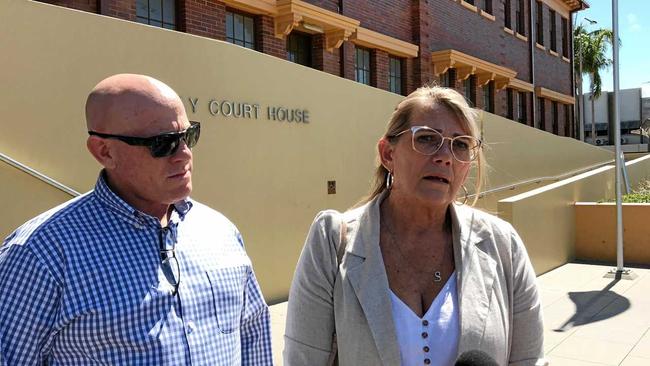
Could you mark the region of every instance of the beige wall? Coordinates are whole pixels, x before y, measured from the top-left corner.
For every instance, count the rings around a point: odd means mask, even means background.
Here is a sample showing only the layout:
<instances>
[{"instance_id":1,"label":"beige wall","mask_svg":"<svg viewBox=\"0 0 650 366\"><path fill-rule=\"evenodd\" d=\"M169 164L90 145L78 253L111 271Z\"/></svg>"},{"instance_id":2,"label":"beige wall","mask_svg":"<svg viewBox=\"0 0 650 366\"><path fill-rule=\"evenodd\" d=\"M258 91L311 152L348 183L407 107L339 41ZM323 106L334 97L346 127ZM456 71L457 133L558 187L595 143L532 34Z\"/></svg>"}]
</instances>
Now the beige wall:
<instances>
[{"instance_id":1,"label":"beige wall","mask_svg":"<svg viewBox=\"0 0 650 366\"><path fill-rule=\"evenodd\" d=\"M577 259L586 260L605 261L615 263L617 258L616 220L616 203L607 203L582 202L575 205L575 220L576 224L575 249ZM650 204L640 204L624 203L622 216L624 231L623 235L624 251L624 264L641 264L646 265L650 264L650 237L648 227L648 221L650 217Z\"/></svg>"},{"instance_id":2,"label":"beige wall","mask_svg":"<svg viewBox=\"0 0 650 366\"><path fill-rule=\"evenodd\" d=\"M3 202L4 209L0 210L0 242L13 231L13 229L21 225L28 218L34 216L51 208L71 198L70 195L50 185L45 183L22 171L4 162L0 161L0 180L2 188L0 191L0 202Z\"/></svg>"},{"instance_id":3,"label":"beige wall","mask_svg":"<svg viewBox=\"0 0 650 366\"><path fill-rule=\"evenodd\" d=\"M502 200L498 202L498 209L501 217L513 224L526 244L531 259L538 274L543 273L559 266L575 258L574 242L576 237L574 203L580 201L595 201L614 198L615 192L614 176L615 171L613 165L605 167ZM635 186L641 179L647 179L650 174L650 156L646 156L626 163L631 185Z\"/></svg>"},{"instance_id":4,"label":"beige wall","mask_svg":"<svg viewBox=\"0 0 650 366\"><path fill-rule=\"evenodd\" d=\"M222 42L34 2L11 0L0 2L0 89L2 124L0 151L78 191L92 189L99 167L85 150L84 102L88 91L103 77L120 72L145 73L167 82L184 98L190 118L203 122L201 142L195 149L194 197L224 213L236 223L242 232L267 299L274 301L285 297L304 236L315 214L325 208L346 209L366 193L374 165L376 143L399 96ZM489 182L491 187L536 177L557 174L611 159L611 152L539 131L486 113L483 128L490 160ZM210 115L208 101L214 99L260 104L264 115L268 106L282 106L309 110L310 123L303 124L269 121L264 117L254 120ZM24 221L52 202L44 200L27 212L16 212L11 223ZM10 194L8 207L22 205L31 195ZM327 180L337 180L337 195L327 195ZM198 98L196 113L192 113L190 98ZM2 187L14 189L2 175ZM2 233L11 229L3 221Z\"/></svg>"}]
</instances>

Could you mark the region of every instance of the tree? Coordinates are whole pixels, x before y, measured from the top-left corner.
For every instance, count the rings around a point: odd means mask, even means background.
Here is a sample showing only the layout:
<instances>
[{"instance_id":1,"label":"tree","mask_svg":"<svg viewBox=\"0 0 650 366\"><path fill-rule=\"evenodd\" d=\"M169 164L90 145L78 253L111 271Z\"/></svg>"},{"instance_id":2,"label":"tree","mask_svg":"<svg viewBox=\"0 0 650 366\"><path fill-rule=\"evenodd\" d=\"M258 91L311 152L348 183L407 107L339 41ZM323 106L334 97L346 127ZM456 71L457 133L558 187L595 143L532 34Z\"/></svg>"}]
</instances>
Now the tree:
<instances>
[{"instance_id":1,"label":"tree","mask_svg":"<svg viewBox=\"0 0 650 366\"><path fill-rule=\"evenodd\" d=\"M596 132L595 125L595 99L601 95L602 80L599 72L603 69L607 69L613 63L612 59L607 56L607 48L612 45L613 39L613 31L609 29L599 29L589 32L580 24L574 32L575 47L574 45L575 59L582 59L582 74L588 74L590 79L591 123L591 129L592 143L595 143ZM579 63L574 63L577 73L580 73L579 67ZM580 75L580 82L582 82L582 75Z\"/></svg>"}]
</instances>

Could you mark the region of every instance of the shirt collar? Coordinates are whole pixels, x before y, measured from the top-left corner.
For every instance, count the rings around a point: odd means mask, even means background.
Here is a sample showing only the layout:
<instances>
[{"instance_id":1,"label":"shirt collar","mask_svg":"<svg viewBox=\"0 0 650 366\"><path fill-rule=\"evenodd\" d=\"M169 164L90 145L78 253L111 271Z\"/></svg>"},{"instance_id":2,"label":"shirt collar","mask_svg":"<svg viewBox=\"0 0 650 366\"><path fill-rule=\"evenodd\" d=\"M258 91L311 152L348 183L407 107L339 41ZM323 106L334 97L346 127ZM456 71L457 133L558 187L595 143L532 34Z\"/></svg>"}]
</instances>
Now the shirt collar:
<instances>
[{"instance_id":1,"label":"shirt collar","mask_svg":"<svg viewBox=\"0 0 650 366\"><path fill-rule=\"evenodd\" d=\"M111 209L130 221L134 221L140 223L153 220L159 222L157 219L136 209L130 205L110 189L106 181L105 172L103 169L100 173L95 186L94 194L100 201ZM194 205L188 197L173 204L174 210L176 212L172 212L172 216L177 216L180 221L183 221L186 215Z\"/></svg>"}]
</instances>

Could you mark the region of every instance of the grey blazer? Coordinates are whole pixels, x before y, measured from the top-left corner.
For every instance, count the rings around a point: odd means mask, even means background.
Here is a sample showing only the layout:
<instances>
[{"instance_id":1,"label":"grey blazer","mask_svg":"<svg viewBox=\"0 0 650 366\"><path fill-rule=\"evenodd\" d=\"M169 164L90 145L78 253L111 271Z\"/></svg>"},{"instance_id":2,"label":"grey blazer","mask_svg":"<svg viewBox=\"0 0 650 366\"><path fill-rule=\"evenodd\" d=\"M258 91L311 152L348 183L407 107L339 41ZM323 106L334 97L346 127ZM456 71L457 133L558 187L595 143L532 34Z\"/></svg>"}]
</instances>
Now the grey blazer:
<instances>
[{"instance_id":1,"label":"grey blazer","mask_svg":"<svg viewBox=\"0 0 650 366\"><path fill-rule=\"evenodd\" d=\"M312 225L298 263L290 290L285 335L284 366L327 365L332 347L332 333L337 330L339 366L400 365L400 354L392 314L388 282L379 245L380 226L379 206L385 194L365 205L342 214L330 210L319 213ZM457 354L470 350L481 350L489 354L501 365L546 365L543 355L543 329L541 309L535 275L522 241L509 223L478 210L451 204L454 258L457 276L461 332ZM340 240L340 219L347 222L347 246L339 268L337 268L337 247Z\"/></svg>"}]
</instances>

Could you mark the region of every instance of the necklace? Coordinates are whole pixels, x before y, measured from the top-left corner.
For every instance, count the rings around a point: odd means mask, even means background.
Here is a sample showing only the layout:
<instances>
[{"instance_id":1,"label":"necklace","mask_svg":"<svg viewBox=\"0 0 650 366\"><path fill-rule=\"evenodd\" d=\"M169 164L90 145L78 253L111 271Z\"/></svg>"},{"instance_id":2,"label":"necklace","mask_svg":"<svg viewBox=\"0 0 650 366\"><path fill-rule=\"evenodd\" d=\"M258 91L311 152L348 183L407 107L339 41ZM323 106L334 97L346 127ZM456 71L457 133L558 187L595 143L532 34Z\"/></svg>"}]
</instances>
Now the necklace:
<instances>
[{"instance_id":1,"label":"necklace","mask_svg":"<svg viewBox=\"0 0 650 366\"><path fill-rule=\"evenodd\" d=\"M411 262L403 253L400 245L398 244L397 237L390 226L386 224L386 220L382 217L383 226L386 230L391 240L393 246L397 248L397 253L402 263L405 263L411 268L420 274L426 277L433 277L433 282L442 282L442 275L440 271L434 268L434 271L427 271L421 270L413 266ZM443 255L443 257L446 253L446 248Z\"/></svg>"}]
</instances>

